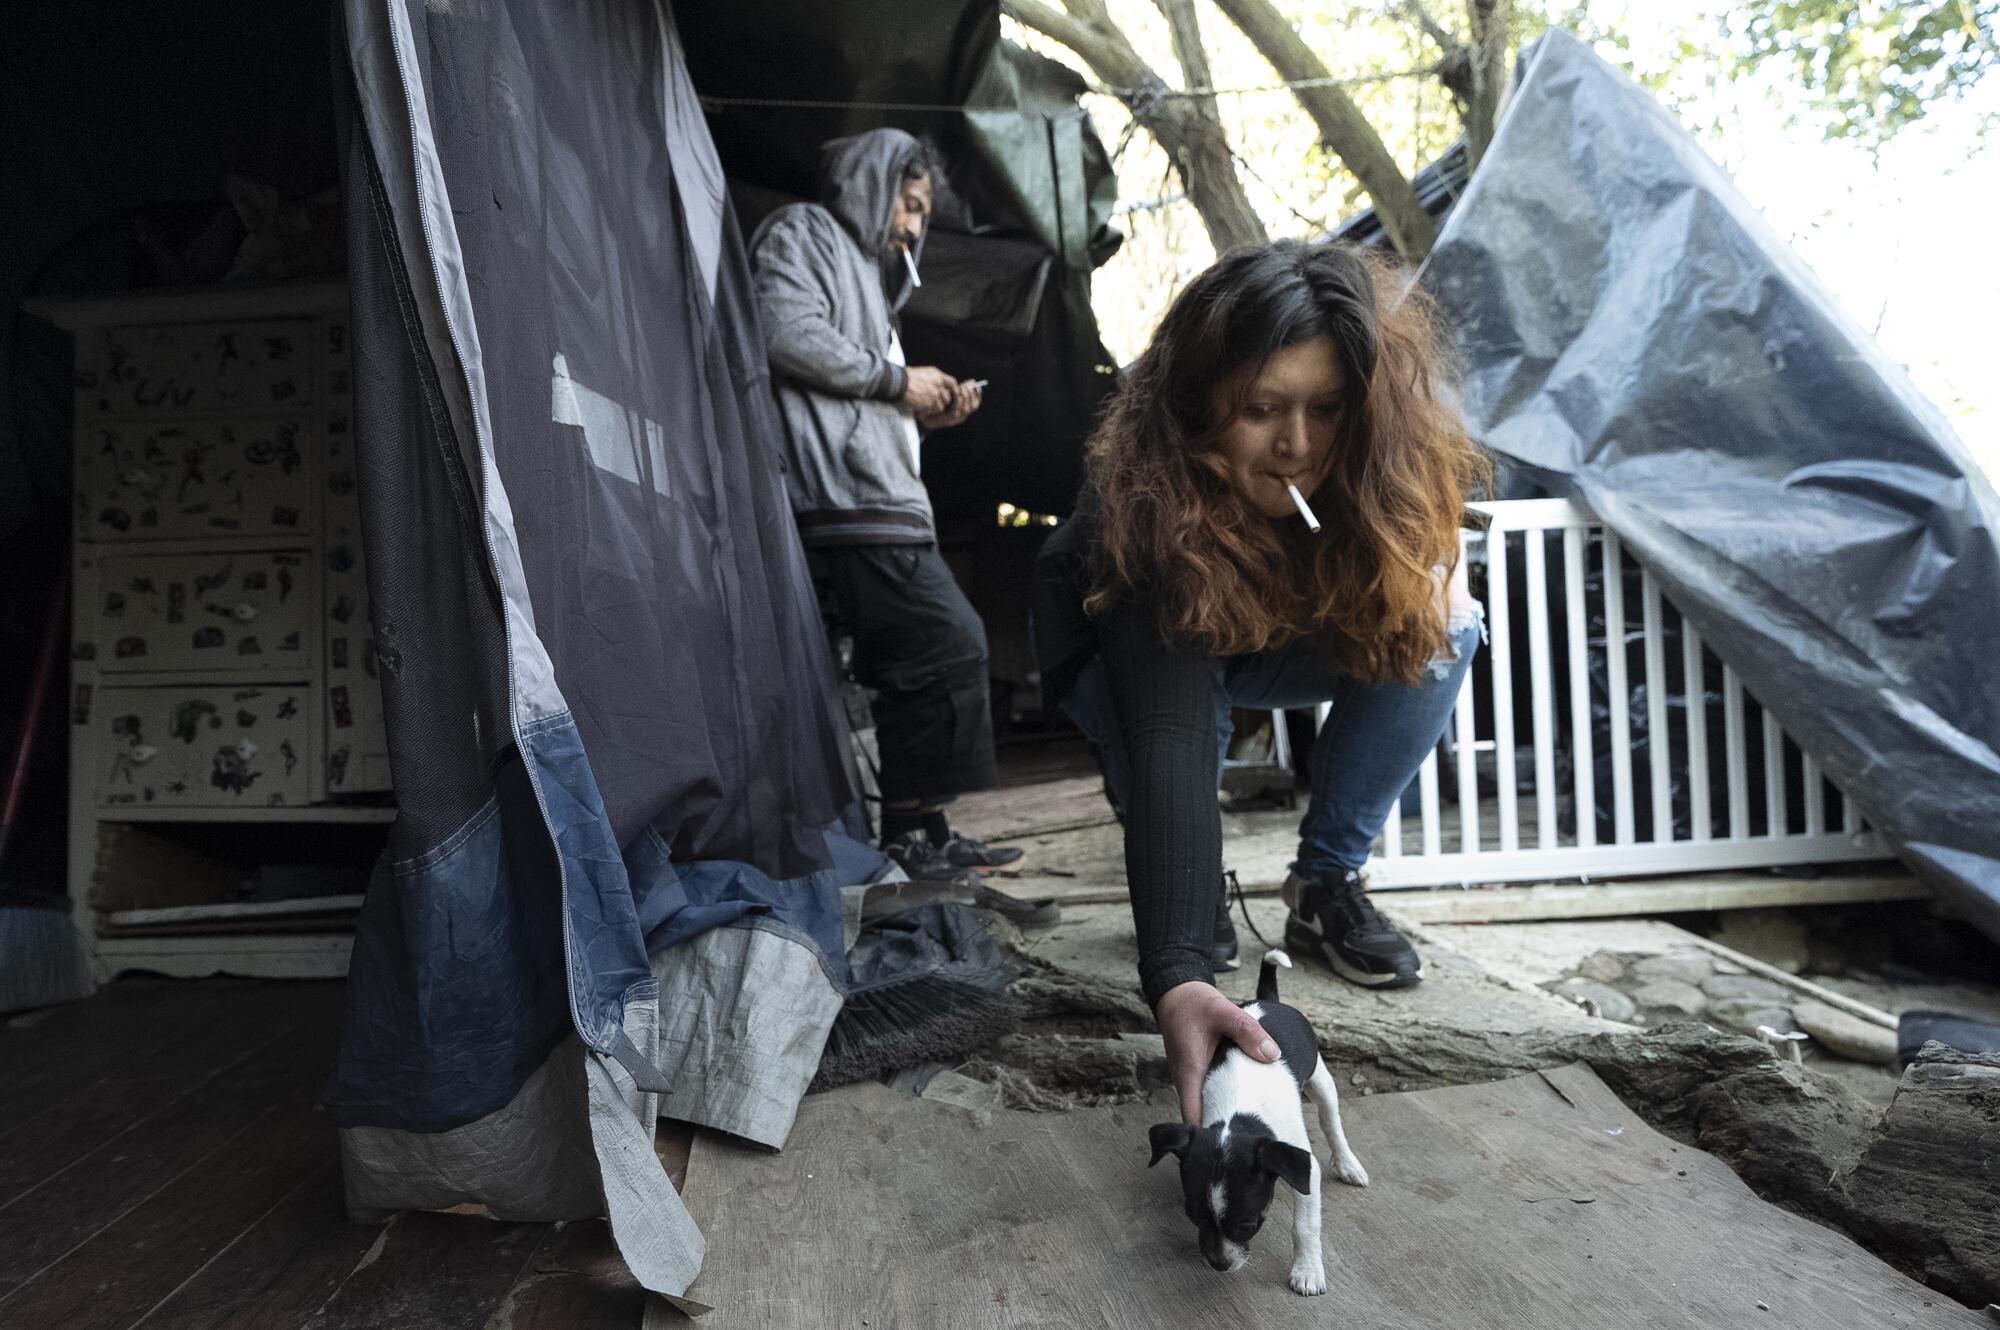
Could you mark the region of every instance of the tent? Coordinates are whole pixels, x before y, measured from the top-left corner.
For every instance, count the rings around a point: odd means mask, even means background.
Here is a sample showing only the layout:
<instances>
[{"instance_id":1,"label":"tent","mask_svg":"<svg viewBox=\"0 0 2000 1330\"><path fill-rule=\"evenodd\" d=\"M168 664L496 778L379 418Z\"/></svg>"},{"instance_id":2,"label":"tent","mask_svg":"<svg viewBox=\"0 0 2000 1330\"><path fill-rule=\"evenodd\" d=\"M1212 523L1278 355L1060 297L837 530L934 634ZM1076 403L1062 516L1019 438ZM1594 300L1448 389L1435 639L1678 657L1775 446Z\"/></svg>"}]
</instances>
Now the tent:
<instances>
[{"instance_id":1,"label":"tent","mask_svg":"<svg viewBox=\"0 0 2000 1330\"><path fill-rule=\"evenodd\" d=\"M1451 214L1420 276L1461 336L1465 412L1476 436L1545 491L1578 496L1660 580L1666 595L1939 897L1990 936L2000 935L2000 677L1990 664L2000 651L2000 498L1943 419L1767 225L1717 166L1649 95L1567 33L1554 30L1530 52L1496 139Z\"/></svg>"},{"instance_id":2,"label":"tent","mask_svg":"<svg viewBox=\"0 0 2000 1330\"><path fill-rule=\"evenodd\" d=\"M778 471L775 416L731 191L689 69L712 60L719 86L798 90L767 65L775 41L803 64L857 67L887 24L924 39L882 60L923 96L976 104L945 127L952 160L967 163L962 233L932 239L929 260L985 282L933 281L908 341L957 339L1018 401L988 427L1024 447L939 482L941 491L1067 501L1102 359L1085 299L1091 257L1108 252L1108 162L1052 66L1000 45L992 3L907 21L886 4L844 8L840 23L809 7L748 5L705 13L683 32L664 3L576 8L506 0L471 6L345 0L339 49L364 524L399 812L358 921L344 1040L328 1106L341 1128L349 1205L358 1215L477 1200L501 1217L552 1219L608 1212L621 1251L647 1288L678 1295L698 1269L702 1243L650 1148L656 1115L695 1121L774 1148L783 1143L841 1001L861 892L895 872L868 843L822 633ZM755 188L794 191L817 142L853 123L759 133L730 110L728 141L746 170L774 154ZM726 57L748 32L759 59L737 70ZM870 91L838 76L827 86L851 101ZM1080 370L1051 351L1088 343Z\"/></svg>"}]
</instances>

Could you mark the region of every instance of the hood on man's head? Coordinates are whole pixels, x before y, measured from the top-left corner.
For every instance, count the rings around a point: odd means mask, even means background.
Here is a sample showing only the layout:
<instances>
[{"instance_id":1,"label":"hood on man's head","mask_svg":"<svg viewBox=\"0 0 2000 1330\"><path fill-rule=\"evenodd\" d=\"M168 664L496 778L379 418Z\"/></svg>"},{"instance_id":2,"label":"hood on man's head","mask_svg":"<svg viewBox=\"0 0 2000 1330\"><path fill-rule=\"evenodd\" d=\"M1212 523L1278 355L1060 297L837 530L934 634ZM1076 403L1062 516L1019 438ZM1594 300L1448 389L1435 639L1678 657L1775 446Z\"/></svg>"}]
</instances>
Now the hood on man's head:
<instances>
[{"instance_id":1,"label":"hood on man's head","mask_svg":"<svg viewBox=\"0 0 2000 1330\"><path fill-rule=\"evenodd\" d=\"M892 254L888 242L891 216L907 166L922 151L916 138L900 129L883 128L832 140L822 145L819 178L819 198L865 251L882 262L884 280L893 308L899 307L908 294L908 278L900 257ZM912 257L921 260L923 244L920 240Z\"/></svg>"}]
</instances>

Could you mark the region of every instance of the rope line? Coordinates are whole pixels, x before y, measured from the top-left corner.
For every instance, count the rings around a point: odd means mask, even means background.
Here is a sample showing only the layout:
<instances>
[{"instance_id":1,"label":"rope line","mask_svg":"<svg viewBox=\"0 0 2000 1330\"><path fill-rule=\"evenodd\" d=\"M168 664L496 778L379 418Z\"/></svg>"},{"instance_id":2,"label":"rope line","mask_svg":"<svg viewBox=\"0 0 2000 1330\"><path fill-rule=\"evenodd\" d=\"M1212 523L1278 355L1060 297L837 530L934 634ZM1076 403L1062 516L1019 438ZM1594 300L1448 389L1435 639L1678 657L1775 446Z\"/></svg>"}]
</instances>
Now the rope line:
<instances>
[{"instance_id":1,"label":"rope line","mask_svg":"<svg viewBox=\"0 0 2000 1330\"><path fill-rule=\"evenodd\" d=\"M1414 68L1378 74L1350 76L1328 76L1233 88L1201 87L1179 89L1163 86L1123 89L1086 82L1086 92L1113 97L1128 104L1141 99L1192 98L1253 95L1325 87L1362 86L1437 75L1442 66L1434 63ZM759 97L718 97L700 94L698 100L709 109L735 108L896 111L918 113L952 113L968 111L1007 112L1025 115L1044 114L1013 107L918 102Z\"/></svg>"}]
</instances>

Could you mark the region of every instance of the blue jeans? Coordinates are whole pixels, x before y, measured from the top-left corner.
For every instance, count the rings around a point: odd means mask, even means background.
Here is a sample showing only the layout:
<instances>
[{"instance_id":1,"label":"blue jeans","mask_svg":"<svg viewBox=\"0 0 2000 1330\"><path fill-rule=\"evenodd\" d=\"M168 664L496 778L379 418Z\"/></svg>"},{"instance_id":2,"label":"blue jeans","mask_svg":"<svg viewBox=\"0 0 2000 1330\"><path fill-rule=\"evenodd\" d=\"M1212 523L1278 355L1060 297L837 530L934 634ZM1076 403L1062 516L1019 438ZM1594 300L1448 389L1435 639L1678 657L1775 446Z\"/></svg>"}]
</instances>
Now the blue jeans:
<instances>
[{"instance_id":1,"label":"blue jeans","mask_svg":"<svg viewBox=\"0 0 2000 1330\"><path fill-rule=\"evenodd\" d=\"M1231 708L1286 709L1330 704L1331 709L1312 749L1311 794L1300 828L1300 846L1294 869L1303 873L1334 874L1363 867L1390 811L1435 747L1449 720L1483 631L1481 606L1454 613L1449 628L1454 655L1433 661L1417 684L1361 682L1337 670L1324 644L1304 639L1275 650L1215 660L1213 701L1218 738L1218 771L1232 731ZM1123 814L1130 769L1115 724L1102 660L1089 662L1062 707L1097 749L1111 803Z\"/></svg>"}]
</instances>

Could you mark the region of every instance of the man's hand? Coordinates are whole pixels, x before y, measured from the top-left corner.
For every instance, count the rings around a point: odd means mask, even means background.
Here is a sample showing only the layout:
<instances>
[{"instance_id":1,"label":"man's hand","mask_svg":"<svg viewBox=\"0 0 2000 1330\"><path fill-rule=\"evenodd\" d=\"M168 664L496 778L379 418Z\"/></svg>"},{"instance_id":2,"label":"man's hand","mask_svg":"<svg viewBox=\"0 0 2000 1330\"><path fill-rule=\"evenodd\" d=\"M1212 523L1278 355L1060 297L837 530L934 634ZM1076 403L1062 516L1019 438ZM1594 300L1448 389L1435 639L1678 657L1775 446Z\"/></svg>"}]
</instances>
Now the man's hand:
<instances>
[{"instance_id":1,"label":"man's hand","mask_svg":"<svg viewBox=\"0 0 2000 1330\"><path fill-rule=\"evenodd\" d=\"M906 388L902 401L921 422L927 416L939 415L951 410L956 404L956 382L950 374L931 366L917 366L906 369Z\"/></svg>"},{"instance_id":2,"label":"man's hand","mask_svg":"<svg viewBox=\"0 0 2000 1330\"><path fill-rule=\"evenodd\" d=\"M1200 1123L1202 1084L1218 1045L1224 1039L1232 1040L1246 1053L1261 1062L1274 1062L1280 1052L1261 1025L1211 984L1192 980L1174 987L1160 998L1155 1015L1164 1041L1170 1076L1177 1092L1184 1122Z\"/></svg>"},{"instance_id":3,"label":"man's hand","mask_svg":"<svg viewBox=\"0 0 2000 1330\"><path fill-rule=\"evenodd\" d=\"M948 428L962 423L979 408L983 397L983 389L974 381L968 380L954 383L954 400L946 410L932 414L919 413L916 419L923 428L931 430Z\"/></svg>"}]
</instances>

